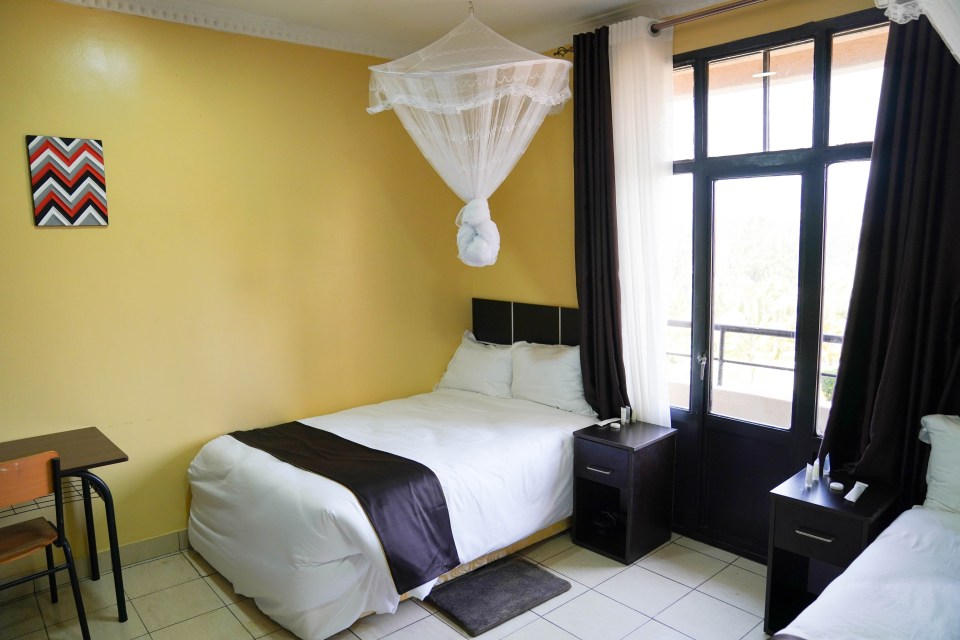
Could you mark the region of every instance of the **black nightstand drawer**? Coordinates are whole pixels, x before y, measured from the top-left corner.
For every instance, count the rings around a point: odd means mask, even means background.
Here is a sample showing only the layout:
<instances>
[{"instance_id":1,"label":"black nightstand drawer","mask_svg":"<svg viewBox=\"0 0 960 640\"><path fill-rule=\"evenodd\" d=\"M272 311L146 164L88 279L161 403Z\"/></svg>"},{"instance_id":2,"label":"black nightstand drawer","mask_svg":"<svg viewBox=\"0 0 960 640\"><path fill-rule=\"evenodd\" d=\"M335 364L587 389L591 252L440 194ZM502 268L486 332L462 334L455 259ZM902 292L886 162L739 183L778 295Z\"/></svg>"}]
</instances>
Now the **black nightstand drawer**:
<instances>
[{"instance_id":1,"label":"black nightstand drawer","mask_svg":"<svg viewBox=\"0 0 960 640\"><path fill-rule=\"evenodd\" d=\"M812 558L815 558L844 568L859 554L863 546L862 523L856 519L840 517L822 508L784 501L777 505L775 519L775 546Z\"/></svg>"},{"instance_id":2,"label":"black nightstand drawer","mask_svg":"<svg viewBox=\"0 0 960 640\"><path fill-rule=\"evenodd\" d=\"M575 444L574 468L575 476L589 479L611 487L625 487L629 464L628 451L581 439L576 439Z\"/></svg>"}]
</instances>

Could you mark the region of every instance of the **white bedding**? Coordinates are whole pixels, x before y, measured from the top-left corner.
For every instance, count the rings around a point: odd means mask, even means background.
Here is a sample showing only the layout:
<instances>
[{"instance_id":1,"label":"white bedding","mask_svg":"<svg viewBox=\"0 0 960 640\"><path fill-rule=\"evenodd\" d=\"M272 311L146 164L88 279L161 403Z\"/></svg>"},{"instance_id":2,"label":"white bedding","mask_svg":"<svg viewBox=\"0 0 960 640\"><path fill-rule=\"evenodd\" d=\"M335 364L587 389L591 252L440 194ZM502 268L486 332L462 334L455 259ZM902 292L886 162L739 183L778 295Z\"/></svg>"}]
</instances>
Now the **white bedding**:
<instances>
[{"instance_id":1,"label":"white bedding","mask_svg":"<svg viewBox=\"0 0 960 640\"><path fill-rule=\"evenodd\" d=\"M246 446L228 436L220 436L203 447L189 467L192 500L189 524L190 544L243 594L254 598L262 611L304 639L323 639L347 627L366 612L394 612L400 601L376 535L353 494L337 483L279 461L263 451ZM572 506L572 432L590 424L596 419L522 400L497 398L453 389L441 389L434 392L303 420L304 424L320 428L372 448L388 451L427 465L438 476L448 504L452 530L461 562L467 562L509 545L570 515ZM433 585L433 580L410 593L425 598Z\"/></svg>"},{"instance_id":2,"label":"white bedding","mask_svg":"<svg viewBox=\"0 0 960 640\"><path fill-rule=\"evenodd\" d=\"M828 639L835 640L902 640L906 639L943 640L960 638L960 514L919 507L902 514L838 577L824 591L800 616L780 632L811 640Z\"/></svg>"}]
</instances>

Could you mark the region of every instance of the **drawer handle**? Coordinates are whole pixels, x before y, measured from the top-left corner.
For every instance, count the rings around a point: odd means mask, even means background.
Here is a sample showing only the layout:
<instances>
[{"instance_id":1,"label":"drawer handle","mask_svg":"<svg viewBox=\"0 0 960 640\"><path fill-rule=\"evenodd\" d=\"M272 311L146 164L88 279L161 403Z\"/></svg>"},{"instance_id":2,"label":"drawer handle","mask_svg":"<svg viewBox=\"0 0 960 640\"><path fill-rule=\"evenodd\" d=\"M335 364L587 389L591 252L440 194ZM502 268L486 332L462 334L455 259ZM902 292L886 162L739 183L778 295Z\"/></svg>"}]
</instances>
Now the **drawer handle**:
<instances>
[{"instance_id":1,"label":"drawer handle","mask_svg":"<svg viewBox=\"0 0 960 640\"><path fill-rule=\"evenodd\" d=\"M591 471L605 475L610 475L612 472L612 470L588 466L585 468L589 471Z\"/></svg>"},{"instance_id":2,"label":"drawer handle","mask_svg":"<svg viewBox=\"0 0 960 640\"><path fill-rule=\"evenodd\" d=\"M821 542L828 543L832 543L836 539L835 536L824 536L809 532L799 528L795 529L795 533L799 535L814 539Z\"/></svg>"}]
</instances>

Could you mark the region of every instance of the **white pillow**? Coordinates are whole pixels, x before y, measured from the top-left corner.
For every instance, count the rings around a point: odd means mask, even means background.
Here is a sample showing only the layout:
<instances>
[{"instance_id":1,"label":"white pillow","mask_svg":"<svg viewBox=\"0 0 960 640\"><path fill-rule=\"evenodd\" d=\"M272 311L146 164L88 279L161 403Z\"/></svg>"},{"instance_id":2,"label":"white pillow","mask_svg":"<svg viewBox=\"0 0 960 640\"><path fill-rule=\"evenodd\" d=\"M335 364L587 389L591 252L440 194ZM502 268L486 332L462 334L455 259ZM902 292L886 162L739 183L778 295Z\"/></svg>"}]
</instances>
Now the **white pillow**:
<instances>
[{"instance_id":1,"label":"white pillow","mask_svg":"<svg viewBox=\"0 0 960 640\"><path fill-rule=\"evenodd\" d=\"M936 414L926 416L921 419L921 430L919 436L922 441L932 445L926 474L927 488L924 506L929 508L960 513L960 416L953 416Z\"/></svg>"},{"instance_id":2,"label":"white pillow","mask_svg":"<svg viewBox=\"0 0 960 640\"><path fill-rule=\"evenodd\" d=\"M556 345L533 344L525 342L516 342L512 348L513 369L512 396L568 411L596 417L596 413L585 400L581 372L579 347Z\"/></svg>"},{"instance_id":3,"label":"white pillow","mask_svg":"<svg viewBox=\"0 0 960 640\"><path fill-rule=\"evenodd\" d=\"M491 396L506 398L511 398L512 364L510 346L479 343L470 331L466 331L443 376L436 388L448 388L476 392Z\"/></svg>"}]
</instances>

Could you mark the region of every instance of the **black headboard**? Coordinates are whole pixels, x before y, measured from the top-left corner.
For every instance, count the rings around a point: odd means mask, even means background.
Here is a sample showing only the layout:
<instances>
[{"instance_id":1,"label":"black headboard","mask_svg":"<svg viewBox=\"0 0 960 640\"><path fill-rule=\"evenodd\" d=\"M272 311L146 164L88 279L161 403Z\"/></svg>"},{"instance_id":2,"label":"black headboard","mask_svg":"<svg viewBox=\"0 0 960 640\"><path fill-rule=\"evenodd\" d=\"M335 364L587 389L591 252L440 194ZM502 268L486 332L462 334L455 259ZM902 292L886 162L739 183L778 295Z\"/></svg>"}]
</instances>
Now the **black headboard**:
<instances>
[{"instance_id":1,"label":"black headboard","mask_svg":"<svg viewBox=\"0 0 960 640\"><path fill-rule=\"evenodd\" d=\"M518 341L523 341L546 344L561 344L571 346L579 345L580 331L580 318L579 309L474 298L472 302L473 320L473 333L479 341L500 344L511 344Z\"/></svg>"}]
</instances>

